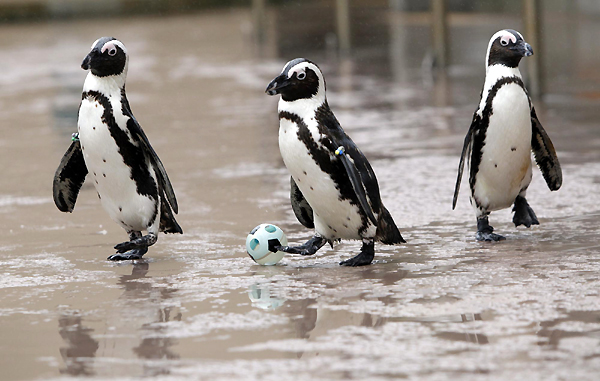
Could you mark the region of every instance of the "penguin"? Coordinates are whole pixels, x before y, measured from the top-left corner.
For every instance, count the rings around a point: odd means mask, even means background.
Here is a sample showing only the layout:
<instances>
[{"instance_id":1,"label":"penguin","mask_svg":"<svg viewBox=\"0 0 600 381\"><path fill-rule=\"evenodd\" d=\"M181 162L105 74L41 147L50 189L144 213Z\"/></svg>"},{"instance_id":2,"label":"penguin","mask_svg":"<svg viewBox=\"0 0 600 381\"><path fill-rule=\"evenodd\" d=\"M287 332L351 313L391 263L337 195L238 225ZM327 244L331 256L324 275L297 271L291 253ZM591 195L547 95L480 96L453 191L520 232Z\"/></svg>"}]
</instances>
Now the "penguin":
<instances>
[{"instance_id":1,"label":"penguin","mask_svg":"<svg viewBox=\"0 0 600 381\"><path fill-rule=\"evenodd\" d=\"M172 214L178 212L178 205L173 188L163 165L133 114L126 96L125 85L129 58L127 50L122 42L112 37L102 37L94 42L90 51L81 64L82 69L89 71L84 83L78 118L77 133L73 134L72 143L63 157L55 174L53 184L53 198L58 209L63 212L72 212L80 189L88 173L93 176L94 185L102 205L112 219L129 233L129 240L115 245L117 253L107 258L113 261L140 259L157 240L159 230L168 233L184 233ZM142 231L148 231L147 235L142 236Z\"/></svg>"},{"instance_id":2,"label":"penguin","mask_svg":"<svg viewBox=\"0 0 600 381\"><path fill-rule=\"evenodd\" d=\"M532 152L550 191L556 191L562 186L562 171L553 144L538 118L522 79L518 66L522 58L533 55L533 50L520 33L511 29L499 31L492 36L489 42L486 59L486 75L479 105L474 115L469 129L465 138L459 165L453 200L452 209L456 206L465 160L469 171L470 201L475 211L477 222L476 240L481 241L496 241L505 240L503 236L493 233L493 227L489 225L488 217L491 212L513 206L513 222L516 226L523 225L528 227L540 224L535 213L528 203L526 197L526 191L532 179Z\"/></svg>"},{"instance_id":3,"label":"penguin","mask_svg":"<svg viewBox=\"0 0 600 381\"><path fill-rule=\"evenodd\" d=\"M326 84L323 74L316 64L304 58L298 58L287 62L280 75L270 82L265 91L269 95L281 94L278 106L280 124L279 133L279 147L284 162L291 175L291 188L290 197L293 211L300 223L306 227L315 230L314 236L303 245L293 247L280 245L276 248L291 254L312 255L328 242L333 248L333 243L342 239L362 240L362 247L359 254L339 264L346 266L360 266L372 264L375 252L374 247L375 240L390 245L405 242L390 214L381 201L378 183L374 171L365 156L345 132L329 107L326 96Z\"/></svg>"}]
</instances>

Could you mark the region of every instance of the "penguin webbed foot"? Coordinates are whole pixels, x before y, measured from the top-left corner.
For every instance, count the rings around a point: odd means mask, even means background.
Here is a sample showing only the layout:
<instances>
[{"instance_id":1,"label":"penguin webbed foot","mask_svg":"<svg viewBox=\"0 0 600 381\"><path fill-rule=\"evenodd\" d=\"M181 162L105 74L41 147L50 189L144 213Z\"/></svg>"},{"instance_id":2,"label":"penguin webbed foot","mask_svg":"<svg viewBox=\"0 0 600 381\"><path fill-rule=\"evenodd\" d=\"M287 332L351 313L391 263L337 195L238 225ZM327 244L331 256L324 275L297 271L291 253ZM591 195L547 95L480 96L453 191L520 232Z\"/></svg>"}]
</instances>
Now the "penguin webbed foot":
<instances>
[{"instance_id":1,"label":"penguin webbed foot","mask_svg":"<svg viewBox=\"0 0 600 381\"><path fill-rule=\"evenodd\" d=\"M478 231L476 235L476 240L479 241L485 241L489 242L496 241L501 241L506 239L505 237L498 234Z\"/></svg>"},{"instance_id":2,"label":"penguin webbed foot","mask_svg":"<svg viewBox=\"0 0 600 381\"><path fill-rule=\"evenodd\" d=\"M147 253L148 249L147 245L146 247L133 249L122 253L118 252L117 254L112 255L107 258L107 260L113 261L117 261L132 260L141 259L145 253Z\"/></svg>"},{"instance_id":3,"label":"penguin webbed foot","mask_svg":"<svg viewBox=\"0 0 600 381\"><path fill-rule=\"evenodd\" d=\"M123 242L116 245L114 247L117 251L117 253L108 257L108 260L116 261L137 259L141 259L144 254L148 252L148 247L153 245L157 240L156 234L150 233L143 237L140 232L130 232L130 241Z\"/></svg>"},{"instance_id":4,"label":"penguin webbed foot","mask_svg":"<svg viewBox=\"0 0 600 381\"><path fill-rule=\"evenodd\" d=\"M513 209L511 210L515 213L513 217L513 222L516 226L523 225L529 228L533 225L540 225L537 217L525 198L521 196L517 196L515 200Z\"/></svg>"},{"instance_id":5,"label":"penguin webbed foot","mask_svg":"<svg viewBox=\"0 0 600 381\"><path fill-rule=\"evenodd\" d=\"M305 243L301 245L297 246L276 246L275 249L279 251L283 251L290 254L309 255L313 255L323 246L329 241L322 237L314 235L310 240Z\"/></svg>"},{"instance_id":6,"label":"penguin webbed foot","mask_svg":"<svg viewBox=\"0 0 600 381\"><path fill-rule=\"evenodd\" d=\"M374 248L374 240L364 241L363 239L363 245L360 253L356 256L347 260L338 263L343 266L348 266L353 267L369 265L371 264L374 258L375 253Z\"/></svg>"},{"instance_id":7,"label":"penguin webbed foot","mask_svg":"<svg viewBox=\"0 0 600 381\"><path fill-rule=\"evenodd\" d=\"M124 253L131 250L138 249L148 248L148 247L153 245L157 240L157 236L153 233L149 233L148 235L135 237L130 236L132 239L129 241L123 242L116 245L114 247L117 251L117 253Z\"/></svg>"},{"instance_id":8,"label":"penguin webbed foot","mask_svg":"<svg viewBox=\"0 0 600 381\"><path fill-rule=\"evenodd\" d=\"M497 234L493 233L493 227L489 225L487 216L477 219L477 223L478 229L476 236L476 241L485 241L489 242L494 241L501 241L506 239L505 237Z\"/></svg>"}]
</instances>

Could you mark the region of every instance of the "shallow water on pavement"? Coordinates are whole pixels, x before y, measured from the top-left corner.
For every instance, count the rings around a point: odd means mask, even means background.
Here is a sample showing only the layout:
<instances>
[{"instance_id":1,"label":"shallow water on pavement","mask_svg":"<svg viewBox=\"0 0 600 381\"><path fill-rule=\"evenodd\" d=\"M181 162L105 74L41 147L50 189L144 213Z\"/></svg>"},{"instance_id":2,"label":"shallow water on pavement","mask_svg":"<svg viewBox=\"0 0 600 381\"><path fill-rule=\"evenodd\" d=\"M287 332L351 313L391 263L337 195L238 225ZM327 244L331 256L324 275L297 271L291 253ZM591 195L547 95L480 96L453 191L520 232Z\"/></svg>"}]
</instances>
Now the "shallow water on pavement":
<instances>
[{"instance_id":1,"label":"shallow water on pavement","mask_svg":"<svg viewBox=\"0 0 600 381\"><path fill-rule=\"evenodd\" d=\"M507 240L497 244L475 242L475 223L464 186L455 212L450 207L462 141L478 99L484 65L453 67L448 78L434 78L393 42L360 50L350 60L301 46L294 50L283 40L280 54L258 54L252 39L249 11L233 11L194 16L0 26L0 158L3 180L0 184L0 366L3 379L58 379L72 376L123 379L156 376L172 379L383 379L400 377L442 379L594 379L600 370L600 300L598 224L600 220L600 163L597 104L589 89L598 89L598 78L585 79L585 93L576 92L577 75L565 91L552 93L547 103L537 102L538 115L554 142L563 166L564 184L559 192L549 192L538 170L527 195L542 224L531 229L513 228L510 210L493 213L490 221ZM292 242L302 242L311 236L295 219L288 202L289 178L277 149L277 100L262 93L268 82L279 73L285 61L305 51L320 64L328 81L329 102L341 123L366 154L378 176L383 200L408 243L397 247L377 245L375 264L362 268L342 268L336 264L359 251L359 242L344 242L306 259L287 255L277 267L256 266L244 251L245 234L262 221L280 225ZM167 169L178 198L183 236L162 235L141 262L109 263L105 259L126 236L103 211L91 184L84 185L73 214L59 213L51 199L52 176L76 126L76 114L85 73L78 67L94 39L110 33L125 42L131 55L127 91L132 108ZM504 26L475 25L470 36L484 51L489 35ZM423 27L407 27L405 32L418 38ZM559 76L548 87L561 88Z\"/></svg>"}]
</instances>

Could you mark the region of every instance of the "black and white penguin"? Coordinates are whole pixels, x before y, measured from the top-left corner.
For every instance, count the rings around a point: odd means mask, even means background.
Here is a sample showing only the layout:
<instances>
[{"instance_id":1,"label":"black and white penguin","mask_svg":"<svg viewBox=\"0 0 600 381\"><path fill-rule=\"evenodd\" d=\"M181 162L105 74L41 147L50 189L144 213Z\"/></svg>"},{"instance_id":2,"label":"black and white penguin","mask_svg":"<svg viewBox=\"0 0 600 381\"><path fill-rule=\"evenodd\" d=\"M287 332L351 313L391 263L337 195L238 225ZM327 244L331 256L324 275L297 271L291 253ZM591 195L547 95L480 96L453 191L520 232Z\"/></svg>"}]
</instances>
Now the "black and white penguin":
<instances>
[{"instance_id":1,"label":"black and white penguin","mask_svg":"<svg viewBox=\"0 0 600 381\"><path fill-rule=\"evenodd\" d=\"M125 92L125 84L129 58L124 44L113 37L103 37L94 42L90 52L82 62L81 68L90 71L85 80L78 118L78 133L74 135L73 141L63 158L54 176L53 193L56 206L63 212L72 212L80 189L88 173L92 174L96 190L103 206L113 220L128 232L130 240L115 246L117 253L108 257L109 260L140 259L156 241L158 232L173 233L184 233L172 214L179 211L174 191L163 165L131 111ZM142 231L147 231L148 235L142 236Z\"/></svg>"},{"instance_id":2,"label":"black and white penguin","mask_svg":"<svg viewBox=\"0 0 600 381\"><path fill-rule=\"evenodd\" d=\"M405 242L390 214L381 201L377 179L367 159L341 127L329 106L326 97L326 85L321 70L312 62L303 58L297 58L287 63L280 74L267 86L266 93L270 95L281 94L278 108L280 121L279 146L285 164L291 174L291 204L298 219L306 228L315 228L315 235L303 245L294 247L278 247L283 251L296 254L312 255L325 244L344 239L362 240L363 244L360 254L339 264L349 266L369 265L374 257L374 244L376 240L386 244L396 244Z\"/></svg>"},{"instance_id":3,"label":"black and white penguin","mask_svg":"<svg viewBox=\"0 0 600 381\"><path fill-rule=\"evenodd\" d=\"M539 224L537 217L525 198L527 189L532 179L532 152L547 184L551 191L557 191L562 185L562 171L553 144L538 119L521 77L518 67L521 58L532 55L533 51L530 45L525 42L521 34L514 30L502 30L493 35L488 44L486 67L486 76L479 105L465 139L459 166L453 201L453 209L455 208L460 186L465 159L469 169L470 201L476 212L478 230L476 238L481 241L498 241L506 238L493 232L493 228L488 224L488 216L491 211L507 208L513 205L514 214L513 218L514 226Z\"/></svg>"}]
</instances>

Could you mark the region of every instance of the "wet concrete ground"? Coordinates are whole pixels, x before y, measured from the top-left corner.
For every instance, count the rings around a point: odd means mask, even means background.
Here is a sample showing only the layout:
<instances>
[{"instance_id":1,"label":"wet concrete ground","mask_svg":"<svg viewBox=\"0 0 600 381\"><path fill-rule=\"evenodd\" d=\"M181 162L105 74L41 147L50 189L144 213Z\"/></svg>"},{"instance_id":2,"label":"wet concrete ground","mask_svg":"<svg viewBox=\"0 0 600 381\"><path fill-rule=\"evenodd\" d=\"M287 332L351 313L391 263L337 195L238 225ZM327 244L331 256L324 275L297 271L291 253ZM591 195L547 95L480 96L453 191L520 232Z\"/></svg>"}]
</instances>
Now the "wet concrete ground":
<instances>
[{"instance_id":1,"label":"wet concrete ground","mask_svg":"<svg viewBox=\"0 0 600 381\"><path fill-rule=\"evenodd\" d=\"M497 244L475 242L475 222L464 185L456 211L450 210L460 148L478 98L483 76L483 57L489 35L505 26L502 18L456 30L457 35L470 38L462 45L478 48L476 64L452 67L447 78L434 77L420 65L424 48L396 41L359 50L351 59L338 59L330 53L300 47L280 57L273 46L264 49L272 53L262 57L252 43L249 12L237 11L185 17L107 20L0 26L0 158L3 179L0 183L0 378L8 380L77 378L122 379L156 376L166 379L384 379L393 378L529 380L595 379L600 369L600 290L597 231L600 214L600 160L597 105L598 76L584 67L551 78L547 103L536 102L539 117L553 139L563 166L564 186L551 194L537 170L528 197L542 224L538 227L514 229L509 210L492 214L491 222L508 240ZM394 247L377 245L374 265L363 268L341 268L336 263L357 253L361 244L347 241L310 258L286 256L278 267L255 266L244 251L246 233L261 221L279 224L292 242L304 242L311 234L295 220L288 202L288 176L278 153L276 99L262 93L287 60L304 53L322 66L328 81L329 101L340 122L370 159L380 183L382 198L409 243ZM132 108L165 165L178 196L183 236L161 236L142 262L109 263L105 259L126 236L103 211L91 184L84 185L73 214L59 213L51 199L51 178L76 126L76 114L85 73L78 67L94 39L109 34L123 40L131 53L128 93ZM400 27L391 20L391 30L418 38L424 26ZM583 26L580 33L597 33L598 25Z\"/></svg>"}]
</instances>

